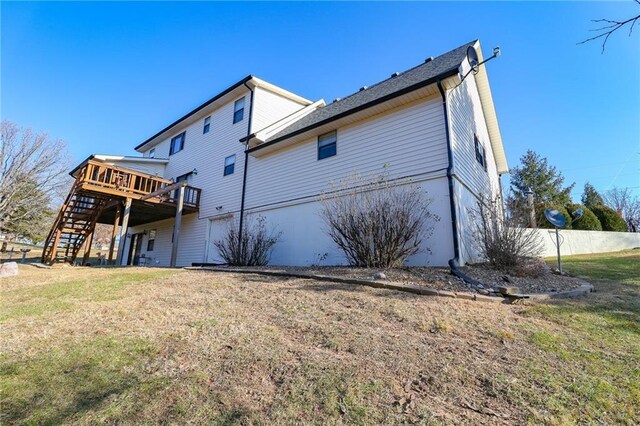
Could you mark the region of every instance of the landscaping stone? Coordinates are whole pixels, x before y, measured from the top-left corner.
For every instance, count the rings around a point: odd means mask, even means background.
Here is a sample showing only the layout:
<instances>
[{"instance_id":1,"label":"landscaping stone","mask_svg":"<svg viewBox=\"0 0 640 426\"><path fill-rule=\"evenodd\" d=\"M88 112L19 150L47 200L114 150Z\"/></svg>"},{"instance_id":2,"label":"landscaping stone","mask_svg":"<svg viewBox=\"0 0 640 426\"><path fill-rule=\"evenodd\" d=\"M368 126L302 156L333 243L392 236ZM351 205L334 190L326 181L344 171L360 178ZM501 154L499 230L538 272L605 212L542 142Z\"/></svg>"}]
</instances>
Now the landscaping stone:
<instances>
[{"instance_id":1,"label":"landscaping stone","mask_svg":"<svg viewBox=\"0 0 640 426\"><path fill-rule=\"evenodd\" d=\"M516 294L520 293L520 289L516 287L508 286L498 286L497 288L500 293L504 295Z\"/></svg>"},{"instance_id":2,"label":"landscaping stone","mask_svg":"<svg viewBox=\"0 0 640 426\"><path fill-rule=\"evenodd\" d=\"M376 280L387 280L387 276L383 273L381 272L377 272L373 274L373 279Z\"/></svg>"},{"instance_id":3,"label":"landscaping stone","mask_svg":"<svg viewBox=\"0 0 640 426\"><path fill-rule=\"evenodd\" d=\"M0 277L2 277L13 276L18 275L19 272L18 268L18 264L15 262L5 262L7 263L0 264Z\"/></svg>"}]
</instances>

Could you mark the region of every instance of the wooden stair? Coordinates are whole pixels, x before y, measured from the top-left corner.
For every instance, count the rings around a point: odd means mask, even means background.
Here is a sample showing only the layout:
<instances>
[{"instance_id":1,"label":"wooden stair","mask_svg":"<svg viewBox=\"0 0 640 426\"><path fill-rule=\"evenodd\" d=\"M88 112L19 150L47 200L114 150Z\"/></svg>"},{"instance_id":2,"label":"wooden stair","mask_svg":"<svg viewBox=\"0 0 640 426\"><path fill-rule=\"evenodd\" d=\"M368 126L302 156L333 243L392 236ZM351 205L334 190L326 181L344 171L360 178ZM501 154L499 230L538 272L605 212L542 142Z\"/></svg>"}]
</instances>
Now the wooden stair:
<instances>
[{"instance_id":1,"label":"wooden stair","mask_svg":"<svg viewBox=\"0 0 640 426\"><path fill-rule=\"evenodd\" d=\"M175 182L160 177L90 159L74 170L73 176L75 181L58 214L46 239L42 255L42 263L51 264L58 262L74 263L85 241L90 244L95 227L103 210L125 201L139 200L152 205L162 205L175 209L177 201L169 190ZM183 205L193 211L197 211L199 207L201 190L193 187L185 187ZM114 237L118 226L117 219L114 228ZM122 225L126 228L124 219Z\"/></svg>"},{"instance_id":2,"label":"wooden stair","mask_svg":"<svg viewBox=\"0 0 640 426\"><path fill-rule=\"evenodd\" d=\"M42 256L42 263L52 264L58 262L66 262L73 263L88 237L93 234L100 213L110 200L111 196L85 192L81 190L81 182L77 180L72 187L54 222L51 230L46 240Z\"/></svg>"}]
</instances>

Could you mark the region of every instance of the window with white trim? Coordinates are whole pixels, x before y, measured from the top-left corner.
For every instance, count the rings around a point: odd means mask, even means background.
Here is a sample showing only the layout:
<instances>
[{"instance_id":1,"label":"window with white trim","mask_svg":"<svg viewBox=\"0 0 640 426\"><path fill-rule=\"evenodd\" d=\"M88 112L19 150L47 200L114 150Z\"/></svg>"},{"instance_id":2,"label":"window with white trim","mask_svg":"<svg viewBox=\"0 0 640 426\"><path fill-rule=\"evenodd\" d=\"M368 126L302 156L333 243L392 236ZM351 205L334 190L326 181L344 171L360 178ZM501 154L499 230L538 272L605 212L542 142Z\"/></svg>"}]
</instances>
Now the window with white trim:
<instances>
[{"instance_id":1,"label":"window with white trim","mask_svg":"<svg viewBox=\"0 0 640 426\"><path fill-rule=\"evenodd\" d=\"M148 236L147 247L147 251L153 251L154 249L156 234L156 230L154 229L149 231Z\"/></svg>"},{"instance_id":2,"label":"window with white trim","mask_svg":"<svg viewBox=\"0 0 640 426\"><path fill-rule=\"evenodd\" d=\"M184 149L184 145L186 132L182 132L182 133L176 136L171 139L170 151L169 155L172 155Z\"/></svg>"},{"instance_id":3,"label":"window with white trim","mask_svg":"<svg viewBox=\"0 0 640 426\"><path fill-rule=\"evenodd\" d=\"M235 154L225 158L224 163L224 176L230 175L234 173L236 155L235 157Z\"/></svg>"},{"instance_id":4,"label":"window with white trim","mask_svg":"<svg viewBox=\"0 0 640 426\"><path fill-rule=\"evenodd\" d=\"M240 99L236 101L235 100L234 107L233 122L234 124L243 120L244 114L245 99L244 97Z\"/></svg>"},{"instance_id":5,"label":"window with white trim","mask_svg":"<svg viewBox=\"0 0 640 426\"><path fill-rule=\"evenodd\" d=\"M203 134L209 133L210 127L211 116L209 116L204 119L203 132Z\"/></svg>"},{"instance_id":6,"label":"window with white trim","mask_svg":"<svg viewBox=\"0 0 640 426\"><path fill-rule=\"evenodd\" d=\"M335 156L337 152L337 133L334 129L334 131L323 134L318 137L317 152L317 159L319 160L330 157Z\"/></svg>"}]
</instances>

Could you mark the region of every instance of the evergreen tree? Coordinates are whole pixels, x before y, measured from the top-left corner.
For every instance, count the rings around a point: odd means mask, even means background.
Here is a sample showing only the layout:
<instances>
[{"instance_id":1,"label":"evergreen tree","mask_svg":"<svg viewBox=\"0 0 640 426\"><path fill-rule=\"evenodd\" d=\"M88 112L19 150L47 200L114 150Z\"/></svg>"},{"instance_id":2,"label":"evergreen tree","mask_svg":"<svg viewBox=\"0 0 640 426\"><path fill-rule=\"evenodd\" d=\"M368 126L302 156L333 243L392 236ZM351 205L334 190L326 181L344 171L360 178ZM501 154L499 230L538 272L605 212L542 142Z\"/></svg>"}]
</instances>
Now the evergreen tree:
<instances>
[{"instance_id":1,"label":"evergreen tree","mask_svg":"<svg viewBox=\"0 0 640 426\"><path fill-rule=\"evenodd\" d=\"M533 191L536 204L554 205L565 205L571 202L570 193L575 184L564 187L564 178L561 172L554 166L549 165L547 159L529 149L520 159L520 165L512 169L510 182L511 196L514 202L519 205L526 202L527 193L529 189Z\"/></svg>"},{"instance_id":2,"label":"evergreen tree","mask_svg":"<svg viewBox=\"0 0 640 426\"><path fill-rule=\"evenodd\" d=\"M588 208L591 208L596 206L605 204L602 196L598 192L593 185L587 182L584 187L584 191L581 199L583 204Z\"/></svg>"}]
</instances>

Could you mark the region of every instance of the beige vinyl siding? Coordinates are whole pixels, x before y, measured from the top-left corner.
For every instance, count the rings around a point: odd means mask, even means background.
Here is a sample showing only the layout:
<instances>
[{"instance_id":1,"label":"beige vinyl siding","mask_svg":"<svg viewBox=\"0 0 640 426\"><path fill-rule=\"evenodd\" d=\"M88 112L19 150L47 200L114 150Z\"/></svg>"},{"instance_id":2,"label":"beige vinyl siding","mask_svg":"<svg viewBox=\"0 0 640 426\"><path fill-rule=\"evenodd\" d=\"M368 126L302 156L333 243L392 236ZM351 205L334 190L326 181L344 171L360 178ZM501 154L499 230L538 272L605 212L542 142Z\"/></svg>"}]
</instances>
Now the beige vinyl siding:
<instances>
[{"instance_id":1,"label":"beige vinyl siding","mask_svg":"<svg viewBox=\"0 0 640 426\"><path fill-rule=\"evenodd\" d=\"M151 175L164 176L165 164L152 163L144 162L135 162L128 160L130 161L106 161L105 163L128 169L134 170Z\"/></svg>"},{"instance_id":2,"label":"beige vinyl siding","mask_svg":"<svg viewBox=\"0 0 640 426\"><path fill-rule=\"evenodd\" d=\"M168 266L170 262L172 247L172 240L174 219L167 219L130 228L129 234L133 234L147 231L143 239L142 254L151 259L151 265ZM199 263L203 262L204 258L206 239L206 219L198 219L197 214L183 215L181 226L181 230L178 243L178 254L176 262L177 266L189 266L193 263ZM154 229L156 230L156 237L153 251L147 251L148 232ZM128 254L128 248L131 238L128 238L128 242L125 254L125 261Z\"/></svg>"},{"instance_id":3,"label":"beige vinyl siding","mask_svg":"<svg viewBox=\"0 0 640 426\"><path fill-rule=\"evenodd\" d=\"M249 157L249 167L246 205L248 209L265 205L286 202L293 199L311 198L328 189L329 184L357 173L362 176L374 176L383 172L385 164L391 177L411 176L435 172L443 175L447 165L447 154L443 110L439 98L433 97L415 102L369 119L337 130L337 155L317 161L317 137L259 158Z\"/></svg>"},{"instance_id":4,"label":"beige vinyl siding","mask_svg":"<svg viewBox=\"0 0 640 426\"><path fill-rule=\"evenodd\" d=\"M303 108L305 105L292 101L292 100L256 86L254 96L254 105L252 127L252 132L260 131L262 129Z\"/></svg>"},{"instance_id":5,"label":"beige vinyl siding","mask_svg":"<svg viewBox=\"0 0 640 426\"><path fill-rule=\"evenodd\" d=\"M470 75L462 85L448 92L448 100L451 128L451 139L454 158L454 172L463 183L468 186L476 196L493 198L499 195L499 178L486 124L474 76ZM475 158L474 133L485 148L487 170L485 170Z\"/></svg>"},{"instance_id":6,"label":"beige vinyl siding","mask_svg":"<svg viewBox=\"0 0 640 426\"><path fill-rule=\"evenodd\" d=\"M203 134L204 118L176 131L175 134L155 146L157 157L170 159L164 171L164 178L174 179L181 175L197 170L197 175L193 175L190 180L190 185L202 189L201 198L201 205L199 216L204 217L238 210L240 206L240 196L242 184L242 172L244 165L244 146L238 140L247 135L247 127L249 122L250 100L250 93L247 89L244 93L245 99L245 110L243 120L237 123L233 124L233 112L234 102L243 96L237 97L212 112L209 133ZM169 151L171 137L179 134L186 130L184 149L170 156ZM236 154L236 160L234 174L223 176L224 158ZM220 210L215 209L222 206Z\"/></svg>"}]
</instances>

